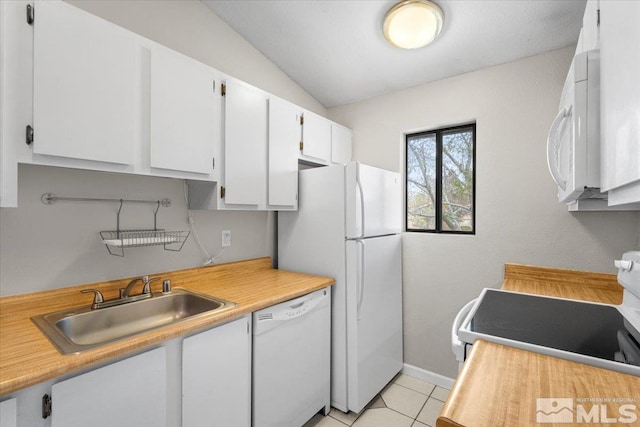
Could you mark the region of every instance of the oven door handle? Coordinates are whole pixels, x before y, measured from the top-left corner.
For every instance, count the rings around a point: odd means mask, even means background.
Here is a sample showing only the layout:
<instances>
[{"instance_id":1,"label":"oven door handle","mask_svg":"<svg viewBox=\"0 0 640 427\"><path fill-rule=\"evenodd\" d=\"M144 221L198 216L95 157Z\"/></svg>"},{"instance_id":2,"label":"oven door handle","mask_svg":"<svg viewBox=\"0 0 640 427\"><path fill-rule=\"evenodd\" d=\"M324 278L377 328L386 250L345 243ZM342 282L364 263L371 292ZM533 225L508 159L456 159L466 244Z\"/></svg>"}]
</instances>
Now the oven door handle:
<instances>
[{"instance_id":1,"label":"oven door handle","mask_svg":"<svg viewBox=\"0 0 640 427\"><path fill-rule=\"evenodd\" d=\"M478 299L474 299L470 301L459 311L454 320L451 331L451 344L452 352L457 356L461 356L457 360L464 360L464 343L461 342L458 337L458 331L462 325L464 320L473 307L477 300ZM461 354L457 354L461 351Z\"/></svg>"}]
</instances>

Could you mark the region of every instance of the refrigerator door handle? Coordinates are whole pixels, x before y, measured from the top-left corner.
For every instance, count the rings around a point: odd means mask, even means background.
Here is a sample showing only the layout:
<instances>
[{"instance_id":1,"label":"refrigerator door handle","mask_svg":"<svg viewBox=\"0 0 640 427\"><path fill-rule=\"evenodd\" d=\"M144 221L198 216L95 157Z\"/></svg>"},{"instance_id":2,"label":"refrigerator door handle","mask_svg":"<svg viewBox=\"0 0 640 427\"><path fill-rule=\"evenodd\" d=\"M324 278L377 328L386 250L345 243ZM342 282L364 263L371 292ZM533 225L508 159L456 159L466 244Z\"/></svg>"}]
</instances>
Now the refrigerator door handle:
<instances>
[{"instance_id":1,"label":"refrigerator door handle","mask_svg":"<svg viewBox=\"0 0 640 427\"><path fill-rule=\"evenodd\" d=\"M356 183L360 197L360 206L361 210L360 212L361 220L360 224L361 228L359 238L364 237L365 235L365 214L364 210L365 206L364 201L364 193L362 185L360 178L360 167L359 163L356 163Z\"/></svg>"},{"instance_id":2,"label":"refrigerator door handle","mask_svg":"<svg viewBox=\"0 0 640 427\"><path fill-rule=\"evenodd\" d=\"M358 245L360 245L361 249L359 252L360 260L360 264L358 272L359 280L358 287L357 310L357 316L358 322L360 319L361 307L364 299L365 283L365 244L362 240L357 240Z\"/></svg>"}]
</instances>

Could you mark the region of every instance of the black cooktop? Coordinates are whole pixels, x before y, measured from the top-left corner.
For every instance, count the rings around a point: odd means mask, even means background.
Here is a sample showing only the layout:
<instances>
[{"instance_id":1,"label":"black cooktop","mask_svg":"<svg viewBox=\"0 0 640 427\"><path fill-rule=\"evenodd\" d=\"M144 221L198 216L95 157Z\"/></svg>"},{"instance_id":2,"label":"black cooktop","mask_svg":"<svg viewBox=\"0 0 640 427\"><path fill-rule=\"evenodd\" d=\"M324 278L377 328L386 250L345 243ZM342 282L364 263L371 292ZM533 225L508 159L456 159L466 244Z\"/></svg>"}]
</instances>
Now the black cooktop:
<instances>
[{"instance_id":1,"label":"black cooktop","mask_svg":"<svg viewBox=\"0 0 640 427\"><path fill-rule=\"evenodd\" d=\"M621 314L615 307L597 304L493 290L488 288L469 325L470 330L475 332L575 353L602 359L640 366L640 334Z\"/></svg>"}]
</instances>

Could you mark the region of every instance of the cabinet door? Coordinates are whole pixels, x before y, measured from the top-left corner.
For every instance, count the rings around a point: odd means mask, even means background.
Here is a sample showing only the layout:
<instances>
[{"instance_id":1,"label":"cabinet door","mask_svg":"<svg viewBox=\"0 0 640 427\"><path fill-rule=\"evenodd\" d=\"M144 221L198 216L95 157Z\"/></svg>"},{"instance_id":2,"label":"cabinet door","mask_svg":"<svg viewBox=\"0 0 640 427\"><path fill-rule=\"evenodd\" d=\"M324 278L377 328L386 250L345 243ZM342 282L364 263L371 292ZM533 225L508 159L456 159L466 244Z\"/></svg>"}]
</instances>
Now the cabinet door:
<instances>
[{"instance_id":1,"label":"cabinet door","mask_svg":"<svg viewBox=\"0 0 640 427\"><path fill-rule=\"evenodd\" d=\"M300 135L299 111L295 105L272 96L269 101L268 180L268 204L272 206L285 206L293 208L297 206L298 170L298 159Z\"/></svg>"},{"instance_id":2,"label":"cabinet door","mask_svg":"<svg viewBox=\"0 0 640 427\"><path fill-rule=\"evenodd\" d=\"M13 398L0 402L0 427L17 427L17 398Z\"/></svg>"},{"instance_id":3,"label":"cabinet door","mask_svg":"<svg viewBox=\"0 0 640 427\"><path fill-rule=\"evenodd\" d=\"M232 322L186 338L183 342L183 355L182 362L183 376L182 427L190 427L232 426L236 427L251 426L251 340L250 317L245 317Z\"/></svg>"},{"instance_id":4,"label":"cabinet door","mask_svg":"<svg viewBox=\"0 0 640 427\"><path fill-rule=\"evenodd\" d=\"M34 23L34 136L33 153L124 164L132 164L137 122L136 92L140 81L137 45L133 34L115 25L61 1L40 1L35 4L37 18Z\"/></svg>"},{"instance_id":5,"label":"cabinet door","mask_svg":"<svg viewBox=\"0 0 640 427\"><path fill-rule=\"evenodd\" d=\"M161 347L55 384L52 388L52 427L166 427L166 349Z\"/></svg>"},{"instance_id":6,"label":"cabinet door","mask_svg":"<svg viewBox=\"0 0 640 427\"><path fill-rule=\"evenodd\" d=\"M345 164L351 161L352 155L352 135L350 130L339 125L332 123L331 126L331 159L332 163Z\"/></svg>"},{"instance_id":7,"label":"cabinet door","mask_svg":"<svg viewBox=\"0 0 640 427\"><path fill-rule=\"evenodd\" d=\"M216 113L215 70L190 58L161 46L154 46L151 51L150 82L150 163L151 167L207 174L213 172L213 156L215 136L219 125L219 117Z\"/></svg>"},{"instance_id":8,"label":"cabinet door","mask_svg":"<svg viewBox=\"0 0 640 427\"><path fill-rule=\"evenodd\" d=\"M227 79L224 100L225 115L224 148L224 173L225 203L239 205L265 205L267 170L267 127L268 99L265 93L255 88L233 79Z\"/></svg>"},{"instance_id":9,"label":"cabinet door","mask_svg":"<svg viewBox=\"0 0 640 427\"><path fill-rule=\"evenodd\" d=\"M609 205L640 201L640 85L638 81L640 74L640 29L638 23L640 19L640 2L632 1L606 1L600 2L601 86L601 189L609 192ZM615 192L609 191L619 189L622 197L617 198Z\"/></svg>"},{"instance_id":10,"label":"cabinet door","mask_svg":"<svg viewBox=\"0 0 640 427\"><path fill-rule=\"evenodd\" d=\"M588 0L586 5L583 19L582 38L582 48L584 52L598 48L599 44L599 0Z\"/></svg>"},{"instance_id":11,"label":"cabinet door","mask_svg":"<svg viewBox=\"0 0 640 427\"><path fill-rule=\"evenodd\" d=\"M304 111L303 138L303 148L301 153L303 158L308 157L319 161L323 163L329 163L331 154L331 122L325 118L309 111Z\"/></svg>"}]
</instances>

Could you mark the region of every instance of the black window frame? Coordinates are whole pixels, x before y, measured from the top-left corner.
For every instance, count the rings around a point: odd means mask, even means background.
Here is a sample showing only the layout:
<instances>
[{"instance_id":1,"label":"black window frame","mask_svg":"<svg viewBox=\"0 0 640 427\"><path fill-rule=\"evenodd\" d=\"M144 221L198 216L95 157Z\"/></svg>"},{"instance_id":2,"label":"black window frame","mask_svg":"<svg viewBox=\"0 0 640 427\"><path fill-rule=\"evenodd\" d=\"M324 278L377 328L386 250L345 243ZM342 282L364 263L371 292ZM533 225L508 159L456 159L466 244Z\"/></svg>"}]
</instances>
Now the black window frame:
<instances>
[{"instance_id":1,"label":"black window frame","mask_svg":"<svg viewBox=\"0 0 640 427\"><path fill-rule=\"evenodd\" d=\"M465 124L405 134L405 142L404 146L405 156L404 196L405 200L404 207L404 231L408 232L442 234L476 235L476 151L477 145L476 140L477 136L476 127L476 122ZM457 130L470 129L472 129L472 213L472 230L468 231L462 230L446 230L442 229L442 135ZM436 189L435 212L435 229L431 230L409 228L408 189L409 189L408 180L409 139L412 137L436 134Z\"/></svg>"}]
</instances>

